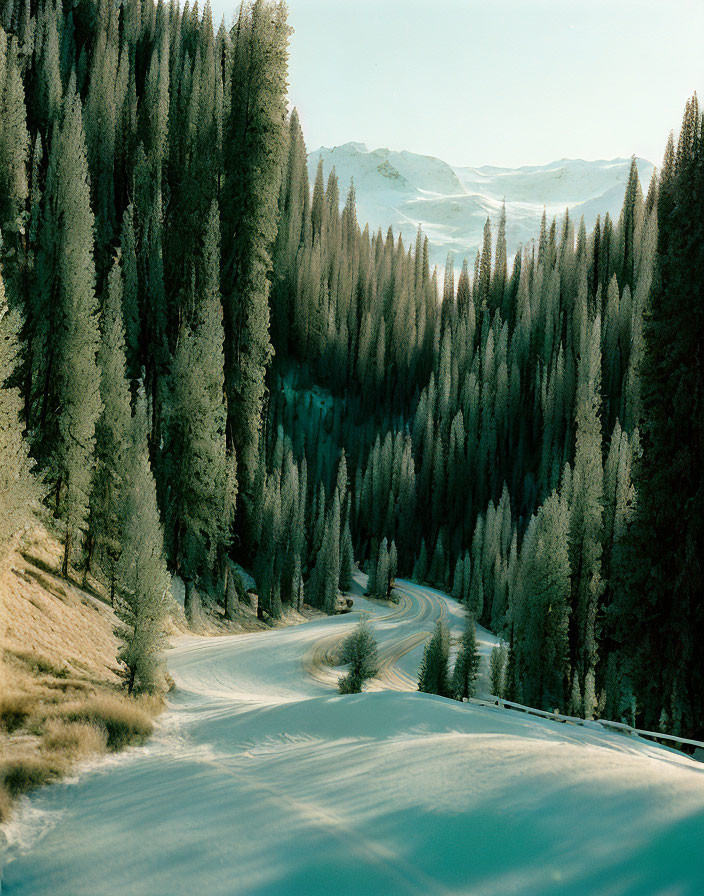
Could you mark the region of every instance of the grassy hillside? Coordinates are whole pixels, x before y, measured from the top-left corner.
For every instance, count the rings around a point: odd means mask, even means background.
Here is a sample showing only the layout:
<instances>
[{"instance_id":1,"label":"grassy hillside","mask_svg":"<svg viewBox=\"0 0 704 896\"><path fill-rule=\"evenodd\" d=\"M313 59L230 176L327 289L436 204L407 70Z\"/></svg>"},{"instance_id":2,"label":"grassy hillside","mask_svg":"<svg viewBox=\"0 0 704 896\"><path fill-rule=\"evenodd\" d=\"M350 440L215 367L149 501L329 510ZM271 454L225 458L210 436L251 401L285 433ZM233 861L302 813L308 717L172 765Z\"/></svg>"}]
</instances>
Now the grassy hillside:
<instances>
[{"instance_id":1,"label":"grassy hillside","mask_svg":"<svg viewBox=\"0 0 704 896\"><path fill-rule=\"evenodd\" d=\"M116 657L119 623L110 606L97 591L86 590L60 577L61 547L55 538L39 527L28 536L21 550L14 553L0 580L0 617L4 622L0 644L0 820L6 819L15 797L66 772L78 760L96 754L120 749L151 734L152 720L162 706L161 698L127 698L124 693Z\"/></svg>"},{"instance_id":2,"label":"grassy hillside","mask_svg":"<svg viewBox=\"0 0 704 896\"><path fill-rule=\"evenodd\" d=\"M79 586L80 577L74 572L75 581L61 577L62 545L41 526L26 536L22 547L14 552L0 580L0 822L6 819L17 796L65 774L79 760L141 742L152 732L153 720L164 704L161 696L127 697L117 657L121 625L101 587L91 579L86 587ZM300 622L323 614L305 605L300 612L290 609L281 620L258 620L255 606L242 602L236 608L231 619L225 619L221 605L205 594L196 630L204 635L259 631ZM173 633L188 630L178 599L184 587L177 577L171 586L175 597L168 626Z\"/></svg>"}]
</instances>

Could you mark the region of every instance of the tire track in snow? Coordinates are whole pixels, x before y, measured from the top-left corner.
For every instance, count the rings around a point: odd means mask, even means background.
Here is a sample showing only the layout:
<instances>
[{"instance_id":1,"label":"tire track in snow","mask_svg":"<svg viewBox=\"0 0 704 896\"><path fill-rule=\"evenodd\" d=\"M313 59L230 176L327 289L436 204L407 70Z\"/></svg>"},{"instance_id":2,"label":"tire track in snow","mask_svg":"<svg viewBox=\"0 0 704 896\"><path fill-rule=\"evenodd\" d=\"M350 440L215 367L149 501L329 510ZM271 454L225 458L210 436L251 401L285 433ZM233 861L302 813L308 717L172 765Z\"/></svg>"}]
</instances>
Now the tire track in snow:
<instances>
[{"instance_id":1,"label":"tire track in snow","mask_svg":"<svg viewBox=\"0 0 704 896\"><path fill-rule=\"evenodd\" d=\"M253 782L250 770L244 787L278 808L283 806L297 815L302 825L318 829L324 834L332 834L345 849L353 851L363 862L374 865L389 878L389 885L394 887L393 893L426 896L431 893L440 896L448 896L455 891L446 887L435 878L408 864L401 866L394 851L385 847L378 839L374 839L374 831L368 836L354 824L347 821L339 812L312 800L302 800L283 791L279 783L275 786L263 780ZM236 778L239 786L243 787L243 777L239 769L234 769L225 762L217 759L204 759L201 763L217 769L221 774Z\"/></svg>"},{"instance_id":2,"label":"tire track in snow","mask_svg":"<svg viewBox=\"0 0 704 896\"><path fill-rule=\"evenodd\" d=\"M376 633L380 641L379 654L379 671L372 683L372 690L388 689L399 691L413 691L417 689L417 683L412 676L398 667L400 660L429 638L438 618L447 621L448 614L446 602L430 590L405 582L396 586L398 601L389 612L382 615L373 615L373 620L381 624ZM321 684L335 687L340 674L338 653L343 641L352 632L357 620L346 625L340 625L334 634L327 634L316 641L304 654L302 661L306 673ZM384 601L371 601L374 606L385 609L389 606ZM409 633L411 625L415 629Z\"/></svg>"}]
</instances>

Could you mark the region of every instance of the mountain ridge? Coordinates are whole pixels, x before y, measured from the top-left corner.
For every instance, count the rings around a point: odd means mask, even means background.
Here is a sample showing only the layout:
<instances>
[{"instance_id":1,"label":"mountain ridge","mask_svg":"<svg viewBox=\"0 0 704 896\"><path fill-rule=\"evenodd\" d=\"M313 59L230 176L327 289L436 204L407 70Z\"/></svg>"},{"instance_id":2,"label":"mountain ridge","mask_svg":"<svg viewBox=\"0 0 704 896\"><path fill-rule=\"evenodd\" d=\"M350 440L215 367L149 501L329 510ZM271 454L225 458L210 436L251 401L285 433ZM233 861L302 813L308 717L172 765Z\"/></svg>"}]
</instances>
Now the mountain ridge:
<instances>
[{"instance_id":1,"label":"mountain ridge","mask_svg":"<svg viewBox=\"0 0 704 896\"><path fill-rule=\"evenodd\" d=\"M482 243L484 223L487 217L496 225L505 200L507 220L507 247L510 256L537 236L544 208L549 218L561 217L567 208L576 222L584 215L586 227L592 227L598 214L618 218L631 163L630 158L588 160L564 158L541 165L526 165L514 168L488 165L478 166L454 166L437 157L384 147L370 149L362 142L350 141L338 146L322 147L308 154L309 177L314 180L319 160L323 160L326 180L334 166L339 181L341 200L344 204L349 182L354 180L358 220L372 229L386 231L389 226L408 243L414 241L419 224L428 238L431 264L444 265L448 252L453 252L456 266L466 257L471 261ZM655 166L646 159L635 158L644 192Z\"/></svg>"}]
</instances>

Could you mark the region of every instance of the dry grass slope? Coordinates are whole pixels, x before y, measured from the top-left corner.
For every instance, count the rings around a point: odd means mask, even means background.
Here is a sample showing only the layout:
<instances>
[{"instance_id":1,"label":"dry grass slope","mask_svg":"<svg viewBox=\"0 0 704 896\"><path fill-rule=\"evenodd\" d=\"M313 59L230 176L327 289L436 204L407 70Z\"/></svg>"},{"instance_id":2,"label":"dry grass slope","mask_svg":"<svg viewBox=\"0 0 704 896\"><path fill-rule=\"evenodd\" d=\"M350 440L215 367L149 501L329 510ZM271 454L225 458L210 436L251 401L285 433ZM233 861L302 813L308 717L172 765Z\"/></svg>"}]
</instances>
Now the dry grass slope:
<instances>
[{"instance_id":1,"label":"dry grass slope","mask_svg":"<svg viewBox=\"0 0 704 896\"><path fill-rule=\"evenodd\" d=\"M146 738L152 731L152 719L163 705L160 697L129 699L123 692L116 658L119 623L109 605L98 595L60 578L61 546L44 530L38 527L25 541L21 552L13 554L0 581L0 822L8 817L15 797L63 775L77 761L108 750L117 750Z\"/></svg>"}]
</instances>

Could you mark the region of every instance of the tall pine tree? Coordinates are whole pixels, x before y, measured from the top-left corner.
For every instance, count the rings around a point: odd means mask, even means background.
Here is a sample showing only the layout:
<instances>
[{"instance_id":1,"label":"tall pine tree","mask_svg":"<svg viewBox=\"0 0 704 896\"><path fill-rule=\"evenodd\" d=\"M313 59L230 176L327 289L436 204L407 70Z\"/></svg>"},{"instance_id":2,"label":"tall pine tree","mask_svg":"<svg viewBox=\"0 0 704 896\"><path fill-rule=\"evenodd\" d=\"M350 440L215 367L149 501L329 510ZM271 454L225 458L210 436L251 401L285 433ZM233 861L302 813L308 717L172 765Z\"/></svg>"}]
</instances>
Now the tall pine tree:
<instances>
[{"instance_id":1,"label":"tall pine tree","mask_svg":"<svg viewBox=\"0 0 704 896\"><path fill-rule=\"evenodd\" d=\"M75 79L73 75L62 108L61 120L54 132L47 175L39 253L37 259L39 306L33 309L35 331L42 337L33 343L37 407L35 413L35 447L52 488L56 516L61 519L65 527L62 572L67 575L75 541L86 523L94 460L95 425L100 411L99 377L96 359L99 343L93 250L94 217L91 208L81 101L75 90Z\"/></svg>"},{"instance_id":2,"label":"tall pine tree","mask_svg":"<svg viewBox=\"0 0 704 896\"><path fill-rule=\"evenodd\" d=\"M271 253L277 230L278 200L285 143L288 28L284 3L273 5L265 0L256 0L252 3L243 3L235 30L229 121L226 128L225 175L222 197L223 235L223 291L225 318L226 377L230 438L236 450L244 487L249 487L256 465L267 366L272 352L269 335L269 274L271 267Z\"/></svg>"},{"instance_id":3,"label":"tall pine tree","mask_svg":"<svg viewBox=\"0 0 704 896\"><path fill-rule=\"evenodd\" d=\"M641 426L642 455L633 468L638 502L629 538L625 579L615 610L616 629L628 656L641 722L652 729L661 721L675 733L704 738L704 644L700 635L704 627L704 219L704 135L697 97L687 103L676 152L670 142L662 168L658 202L658 239L654 278L644 326L644 355L640 373L643 422Z\"/></svg>"}]
</instances>

